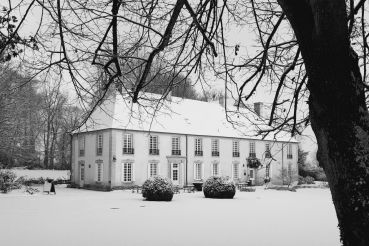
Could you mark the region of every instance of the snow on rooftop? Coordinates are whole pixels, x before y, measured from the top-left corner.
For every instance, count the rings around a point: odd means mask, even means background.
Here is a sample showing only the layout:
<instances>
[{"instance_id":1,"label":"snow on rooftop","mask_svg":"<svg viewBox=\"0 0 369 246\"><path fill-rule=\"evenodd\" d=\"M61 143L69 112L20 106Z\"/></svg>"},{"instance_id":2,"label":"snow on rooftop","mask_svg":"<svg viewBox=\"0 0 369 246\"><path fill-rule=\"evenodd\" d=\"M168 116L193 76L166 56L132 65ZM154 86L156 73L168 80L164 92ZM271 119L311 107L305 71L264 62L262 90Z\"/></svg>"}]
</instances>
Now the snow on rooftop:
<instances>
[{"instance_id":1,"label":"snow on rooftop","mask_svg":"<svg viewBox=\"0 0 369 246\"><path fill-rule=\"evenodd\" d=\"M224 137L256 139L262 138L257 135L258 130L266 128L265 124L250 111L245 109L238 109L232 105L227 105L227 113L224 107L217 102L206 102L176 97L171 97L171 101L158 99L162 96L150 93L146 93L141 98L138 103L132 103L129 97L125 97L118 93L107 99L92 113L90 118L80 129L74 132L83 132L100 130L109 128L142 131L161 132L181 134ZM289 133L279 133L277 139L274 135L264 138L267 140L276 140L280 141L297 142Z\"/></svg>"}]
</instances>

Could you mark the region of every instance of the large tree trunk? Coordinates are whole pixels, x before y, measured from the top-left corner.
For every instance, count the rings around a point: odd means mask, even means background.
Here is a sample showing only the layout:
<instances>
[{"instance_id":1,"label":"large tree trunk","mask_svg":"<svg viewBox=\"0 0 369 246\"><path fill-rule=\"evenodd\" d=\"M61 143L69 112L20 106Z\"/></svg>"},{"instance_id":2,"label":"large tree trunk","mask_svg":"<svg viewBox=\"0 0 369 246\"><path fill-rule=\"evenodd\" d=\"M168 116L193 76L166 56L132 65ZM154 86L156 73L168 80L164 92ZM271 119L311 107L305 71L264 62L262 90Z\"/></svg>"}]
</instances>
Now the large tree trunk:
<instances>
[{"instance_id":1,"label":"large tree trunk","mask_svg":"<svg viewBox=\"0 0 369 246\"><path fill-rule=\"evenodd\" d=\"M278 0L288 19L296 35L304 60L309 80L307 85L310 92L309 104L311 125L318 141L318 161L323 167L327 175L338 220L343 244L347 246L369 246L369 116L365 101L364 89L356 55L350 47L349 35L347 26L346 5L344 0L313 0L309 1L283 0Z\"/></svg>"}]
</instances>

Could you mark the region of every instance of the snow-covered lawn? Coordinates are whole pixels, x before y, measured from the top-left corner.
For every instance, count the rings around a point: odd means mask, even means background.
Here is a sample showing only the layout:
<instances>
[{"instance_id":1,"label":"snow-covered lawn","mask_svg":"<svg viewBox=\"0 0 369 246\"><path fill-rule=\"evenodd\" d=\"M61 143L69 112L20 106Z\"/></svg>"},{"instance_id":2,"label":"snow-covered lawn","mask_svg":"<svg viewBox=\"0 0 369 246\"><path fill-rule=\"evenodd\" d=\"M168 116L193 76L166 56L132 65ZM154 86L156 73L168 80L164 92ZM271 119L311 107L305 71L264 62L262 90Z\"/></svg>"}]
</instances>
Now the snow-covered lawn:
<instances>
[{"instance_id":1,"label":"snow-covered lawn","mask_svg":"<svg viewBox=\"0 0 369 246\"><path fill-rule=\"evenodd\" d=\"M43 177L41 178L47 179L45 178L60 179L69 179L69 174L68 176L69 171L67 170L36 170L18 169L12 169L12 170L17 176L18 177L24 177L27 179L37 179Z\"/></svg>"},{"instance_id":2,"label":"snow-covered lawn","mask_svg":"<svg viewBox=\"0 0 369 246\"><path fill-rule=\"evenodd\" d=\"M0 194L0 245L9 246L18 246L22 245L35 246L130 246L138 245L149 246L174 246L178 245L189 246L199 245L206 246L230 246L235 245L264 246L336 246L340 245L336 217L329 190L325 189L299 189L295 192L257 189L256 192L237 192L234 200L225 200L205 199L202 192L175 194L172 202L152 202L144 201L141 195L130 191L101 192L66 188L62 185L57 187L57 195L28 195L20 191L13 191L9 194Z\"/></svg>"}]
</instances>

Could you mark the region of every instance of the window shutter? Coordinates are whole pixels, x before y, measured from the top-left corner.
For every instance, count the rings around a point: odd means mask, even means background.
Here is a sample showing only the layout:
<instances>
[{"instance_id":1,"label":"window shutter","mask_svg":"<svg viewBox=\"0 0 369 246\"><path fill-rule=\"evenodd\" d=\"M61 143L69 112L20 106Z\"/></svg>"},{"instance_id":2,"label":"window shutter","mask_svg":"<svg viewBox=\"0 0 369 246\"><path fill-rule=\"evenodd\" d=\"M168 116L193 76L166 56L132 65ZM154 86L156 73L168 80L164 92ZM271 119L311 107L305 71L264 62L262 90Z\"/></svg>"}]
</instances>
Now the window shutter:
<instances>
[{"instance_id":1,"label":"window shutter","mask_svg":"<svg viewBox=\"0 0 369 246\"><path fill-rule=\"evenodd\" d=\"M132 181L135 182L135 167L134 163L131 163L131 167L132 177Z\"/></svg>"},{"instance_id":2,"label":"window shutter","mask_svg":"<svg viewBox=\"0 0 369 246\"><path fill-rule=\"evenodd\" d=\"M196 177L196 163L194 163L193 166L193 178L195 181Z\"/></svg>"},{"instance_id":3,"label":"window shutter","mask_svg":"<svg viewBox=\"0 0 369 246\"><path fill-rule=\"evenodd\" d=\"M95 181L99 180L98 179L98 163L96 163L95 166Z\"/></svg>"},{"instance_id":4,"label":"window shutter","mask_svg":"<svg viewBox=\"0 0 369 246\"><path fill-rule=\"evenodd\" d=\"M96 143L95 147L96 155L98 155L98 138L99 134L96 134Z\"/></svg>"},{"instance_id":5,"label":"window shutter","mask_svg":"<svg viewBox=\"0 0 369 246\"><path fill-rule=\"evenodd\" d=\"M171 181L171 168L172 164L170 163L168 163L168 177Z\"/></svg>"},{"instance_id":6,"label":"window shutter","mask_svg":"<svg viewBox=\"0 0 369 246\"><path fill-rule=\"evenodd\" d=\"M147 178L150 178L150 173L151 163L148 163L147 168Z\"/></svg>"},{"instance_id":7,"label":"window shutter","mask_svg":"<svg viewBox=\"0 0 369 246\"><path fill-rule=\"evenodd\" d=\"M179 163L178 174L178 178L179 184L182 184L182 165L183 167L182 163Z\"/></svg>"},{"instance_id":8,"label":"window shutter","mask_svg":"<svg viewBox=\"0 0 369 246\"><path fill-rule=\"evenodd\" d=\"M205 169L205 165L203 163L199 164L201 165L201 177L199 178L204 179L204 176L205 172L204 174Z\"/></svg>"},{"instance_id":9,"label":"window shutter","mask_svg":"<svg viewBox=\"0 0 369 246\"><path fill-rule=\"evenodd\" d=\"M121 182L125 181L124 180L124 163L121 163Z\"/></svg>"}]
</instances>

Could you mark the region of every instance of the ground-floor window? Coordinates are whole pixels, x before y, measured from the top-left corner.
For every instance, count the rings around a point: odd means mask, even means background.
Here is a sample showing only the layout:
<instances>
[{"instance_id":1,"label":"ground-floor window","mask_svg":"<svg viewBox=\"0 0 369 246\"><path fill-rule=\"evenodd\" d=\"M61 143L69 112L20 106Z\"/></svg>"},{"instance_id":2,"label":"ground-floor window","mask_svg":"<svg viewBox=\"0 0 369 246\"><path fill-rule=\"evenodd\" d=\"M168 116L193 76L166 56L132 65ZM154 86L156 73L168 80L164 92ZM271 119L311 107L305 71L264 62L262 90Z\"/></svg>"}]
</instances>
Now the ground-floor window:
<instances>
[{"instance_id":1,"label":"ground-floor window","mask_svg":"<svg viewBox=\"0 0 369 246\"><path fill-rule=\"evenodd\" d=\"M233 179L239 179L239 163L234 163L233 166Z\"/></svg>"},{"instance_id":2,"label":"ground-floor window","mask_svg":"<svg viewBox=\"0 0 369 246\"><path fill-rule=\"evenodd\" d=\"M96 180L97 182L101 182L102 181L103 169L103 164L101 163L96 163Z\"/></svg>"},{"instance_id":3,"label":"ground-floor window","mask_svg":"<svg viewBox=\"0 0 369 246\"><path fill-rule=\"evenodd\" d=\"M156 163L149 163L149 170L148 168L149 173L149 177L153 177L158 175L158 164Z\"/></svg>"},{"instance_id":4,"label":"ground-floor window","mask_svg":"<svg viewBox=\"0 0 369 246\"><path fill-rule=\"evenodd\" d=\"M194 179L197 180L201 180L202 178L202 163L195 163L194 166Z\"/></svg>"},{"instance_id":5,"label":"ground-floor window","mask_svg":"<svg viewBox=\"0 0 369 246\"><path fill-rule=\"evenodd\" d=\"M251 169L249 171L249 176L250 180L254 180L254 171L255 170Z\"/></svg>"},{"instance_id":6,"label":"ground-floor window","mask_svg":"<svg viewBox=\"0 0 369 246\"><path fill-rule=\"evenodd\" d=\"M125 163L123 163L123 169L122 178L123 182L129 182L133 181L133 163L127 162Z\"/></svg>"},{"instance_id":7,"label":"ground-floor window","mask_svg":"<svg viewBox=\"0 0 369 246\"><path fill-rule=\"evenodd\" d=\"M219 176L219 163L213 163L212 166L212 176Z\"/></svg>"},{"instance_id":8,"label":"ground-floor window","mask_svg":"<svg viewBox=\"0 0 369 246\"><path fill-rule=\"evenodd\" d=\"M84 166L81 166L80 169L80 180L83 181L84 181L85 177L85 170Z\"/></svg>"}]
</instances>

